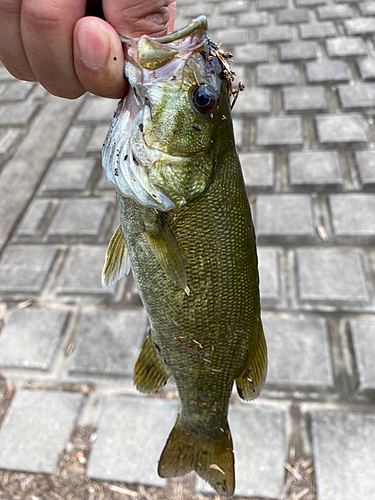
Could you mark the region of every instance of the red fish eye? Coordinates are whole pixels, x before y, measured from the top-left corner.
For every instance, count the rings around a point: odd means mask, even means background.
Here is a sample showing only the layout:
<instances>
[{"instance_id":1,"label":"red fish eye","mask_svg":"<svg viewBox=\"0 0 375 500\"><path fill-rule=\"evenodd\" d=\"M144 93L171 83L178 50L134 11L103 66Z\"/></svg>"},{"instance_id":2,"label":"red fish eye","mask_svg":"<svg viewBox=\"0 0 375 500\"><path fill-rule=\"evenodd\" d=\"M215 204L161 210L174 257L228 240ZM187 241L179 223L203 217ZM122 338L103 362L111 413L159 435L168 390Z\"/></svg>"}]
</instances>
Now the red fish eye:
<instances>
[{"instance_id":1,"label":"red fish eye","mask_svg":"<svg viewBox=\"0 0 375 500\"><path fill-rule=\"evenodd\" d=\"M216 103L216 99L213 91L211 87L205 84L195 87L192 93L192 98L195 108L200 112L206 114L211 112L215 107Z\"/></svg>"}]
</instances>

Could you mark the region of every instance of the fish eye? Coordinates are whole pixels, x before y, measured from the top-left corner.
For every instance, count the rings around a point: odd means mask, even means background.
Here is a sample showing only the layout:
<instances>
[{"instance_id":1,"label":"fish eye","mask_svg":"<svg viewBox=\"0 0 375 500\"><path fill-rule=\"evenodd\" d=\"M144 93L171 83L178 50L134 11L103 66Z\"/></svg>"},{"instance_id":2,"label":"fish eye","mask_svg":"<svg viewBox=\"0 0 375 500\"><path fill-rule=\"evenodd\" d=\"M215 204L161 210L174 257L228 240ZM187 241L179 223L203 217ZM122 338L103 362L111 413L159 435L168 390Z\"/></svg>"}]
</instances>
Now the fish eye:
<instances>
[{"instance_id":1,"label":"fish eye","mask_svg":"<svg viewBox=\"0 0 375 500\"><path fill-rule=\"evenodd\" d=\"M209 85L205 84L201 84L193 89L192 94L192 100L195 107L200 113L206 114L212 112L216 105L216 99L213 90Z\"/></svg>"}]
</instances>

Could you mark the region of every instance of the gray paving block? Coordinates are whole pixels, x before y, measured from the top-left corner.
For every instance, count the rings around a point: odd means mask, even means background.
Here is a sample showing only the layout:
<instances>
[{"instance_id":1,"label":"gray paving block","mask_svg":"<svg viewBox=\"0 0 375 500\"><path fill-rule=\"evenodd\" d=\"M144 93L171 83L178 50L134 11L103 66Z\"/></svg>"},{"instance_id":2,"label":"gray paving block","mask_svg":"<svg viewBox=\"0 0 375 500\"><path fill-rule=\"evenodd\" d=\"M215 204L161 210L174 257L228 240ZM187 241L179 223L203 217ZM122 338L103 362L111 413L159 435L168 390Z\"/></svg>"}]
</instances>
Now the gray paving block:
<instances>
[{"instance_id":1,"label":"gray paving block","mask_svg":"<svg viewBox=\"0 0 375 500\"><path fill-rule=\"evenodd\" d=\"M220 15L221 14L234 14L241 13L245 12L249 10L249 6L247 2L243 0L232 0L221 4L219 8Z\"/></svg>"},{"instance_id":2,"label":"gray paving block","mask_svg":"<svg viewBox=\"0 0 375 500\"><path fill-rule=\"evenodd\" d=\"M320 110L324 110L327 108L327 104L325 96L325 91L323 87L317 86L313 87L306 86L302 87L294 87L284 88L282 91L284 110L289 111L297 111Z\"/></svg>"},{"instance_id":3,"label":"gray paving block","mask_svg":"<svg viewBox=\"0 0 375 500\"><path fill-rule=\"evenodd\" d=\"M54 247L33 245L23 246L15 245L6 248L0 261L0 292L9 293L39 293L41 292L58 253L58 249Z\"/></svg>"},{"instance_id":4,"label":"gray paving block","mask_svg":"<svg viewBox=\"0 0 375 500\"><path fill-rule=\"evenodd\" d=\"M284 481L285 474L283 468L285 453L285 417L283 411L269 407L255 407L250 404L229 408L229 423L234 443L235 455L236 486L235 495L250 497L278 498ZM213 491L206 482L198 478L197 485L197 490L206 493L212 493Z\"/></svg>"},{"instance_id":5,"label":"gray paving block","mask_svg":"<svg viewBox=\"0 0 375 500\"><path fill-rule=\"evenodd\" d=\"M317 57L317 45L313 42L294 42L292 43L280 44L279 47L280 56L280 60L283 61L302 60L313 59Z\"/></svg>"},{"instance_id":6,"label":"gray paving block","mask_svg":"<svg viewBox=\"0 0 375 500\"><path fill-rule=\"evenodd\" d=\"M227 46L230 45L234 45L247 44L249 40L248 34L248 30L244 28L240 28L230 29L216 30L215 38L220 41L223 45Z\"/></svg>"},{"instance_id":7,"label":"gray paving block","mask_svg":"<svg viewBox=\"0 0 375 500\"><path fill-rule=\"evenodd\" d=\"M326 4L327 2L327 0L296 0L296 6L298 7L302 7L304 6L309 7L313 7L317 5Z\"/></svg>"},{"instance_id":8,"label":"gray paving block","mask_svg":"<svg viewBox=\"0 0 375 500\"><path fill-rule=\"evenodd\" d=\"M107 310L98 312L84 313L77 334L77 343L71 359L70 373L119 376L132 376L134 365L137 359L147 333L147 315L142 311L119 311Z\"/></svg>"},{"instance_id":9,"label":"gray paving block","mask_svg":"<svg viewBox=\"0 0 375 500\"><path fill-rule=\"evenodd\" d=\"M369 57L361 57L357 59L357 64L360 75L362 80L374 80L375 78L375 58Z\"/></svg>"},{"instance_id":10,"label":"gray paving block","mask_svg":"<svg viewBox=\"0 0 375 500\"><path fill-rule=\"evenodd\" d=\"M329 196L329 205L331 213L334 234L337 236L370 236L375 237L375 195L368 193L346 193L344 194L335 194Z\"/></svg>"},{"instance_id":11,"label":"gray paving block","mask_svg":"<svg viewBox=\"0 0 375 500\"><path fill-rule=\"evenodd\" d=\"M77 117L78 122L92 122L105 121L109 123L111 122L117 102L116 100L112 99L108 99L100 97L94 96L88 96L85 101Z\"/></svg>"},{"instance_id":12,"label":"gray paving block","mask_svg":"<svg viewBox=\"0 0 375 500\"><path fill-rule=\"evenodd\" d=\"M375 84L357 84L353 85L339 85L338 90L341 104L344 109L361 108L375 107Z\"/></svg>"},{"instance_id":13,"label":"gray paving block","mask_svg":"<svg viewBox=\"0 0 375 500\"><path fill-rule=\"evenodd\" d=\"M280 276L278 251L276 248L259 246L258 249L258 261L260 280L260 294L262 307L273 306L281 301Z\"/></svg>"},{"instance_id":14,"label":"gray paving block","mask_svg":"<svg viewBox=\"0 0 375 500\"><path fill-rule=\"evenodd\" d=\"M276 194L274 195L259 195L256 200L255 209L255 222L256 232L259 238L263 236L276 236L293 237L300 236L311 237L315 235L311 197L303 194Z\"/></svg>"},{"instance_id":15,"label":"gray paving block","mask_svg":"<svg viewBox=\"0 0 375 500\"><path fill-rule=\"evenodd\" d=\"M215 16L210 16L209 19L209 30L226 29L229 25L229 19L231 19L227 16L222 16L219 15Z\"/></svg>"},{"instance_id":16,"label":"gray paving block","mask_svg":"<svg viewBox=\"0 0 375 500\"><path fill-rule=\"evenodd\" d=\"M244 123L242 119L234 118L233 121L233 126L235 141L237 148L240 148L243 144L244 124Z\"/></svg>"},{"instance_id":17,"label":"gray paving block","mask_svg":"<svg viewBox=\"0 0 375 500\"><path fill-rule=\"evenodd\" d=\"M331 37L337 35L336 29L334 23L331 21L325 21L327 22L315 23L311 23L301 24L299 28L300 30L300 34L302 39L310 39Z\"/></svg>"},{"instance_id":18,"label":"gray paving block","mask_svg":"<svg viewBox=\"0 0 375 500\"><path fill-rule=\"evenodd\" d=\"M238 25L239 27L250 26L258 26L267 25L269 22L269 16L267 12L262 11L260 12L248 12L240 15L238 21Z\"/></svg>"},{"instance_id":19,"label":"gray paving block","mask_svg":"<svg viewBox=\"0 0 375 500\"><path fill-rule=\"evenodd\" d=\"M357 18L344 21L344 25L346 34L350 36L355 35L367 35L375 33L375 18L369 18L363 17L365 18Z\"/></svg>"},{"instance_id":20,"label":"gray paving block","mask_svg":"<svg viewBox=\"0 0 375 500\"><path fill-rule=\"evenodd\" d=\"M249 86L246 86L244 91L240 95L237 104L233 109L233 117L244 113L248 114L252 114L269 113L271 110L271 94L269 89L259 88L253 88Z\"/></svg>"},{"instance_id":21,"label":"gray paving block","mask_svg":"<svg viewBox=\"0 0 375 500\"><path fill-rule=\"evenodd\" d=\"M318 137L320 144L333 143L348 143L365 142L367 141L367 137L362 118L360 114L333 114L317 115L315 118Z\"/></svg>"},{"instance_id":22,"label":"gray paving block","mask_svg":"<svg viewBox=\"0 0 375 500\"><path fill-rule=\"evenodd\" d=\"M308 9L302 8L298 9L290 9L282 10L278 11L277 16L277 22L280 24L286 24L303 23L309 21L309 14Z\"/></svg>"},{"instance_id":23,"label":"gray paving block","mask_svg":"<svg viewBox=\"0 0 375 500\"><path fill-rule=\"evenodd\" d=\"M16 128L10 128L6 130L0 135L0 155L5 155L9 154L21 135L21 130Z\"/></svg>"},{"instance_id":24,"label":"gray paving block","mask_svg":"<svg viewBox=\"0 0 375 500\"><path fill-rule=\"evenodd\" d=\"M15 81L4 84L0 90L0 102L11 101L17 101L24 100L28 96L35 85L35 82L18 81Z\"/></svg>"},{"instance_id":25,"label":"gray paving block","mask_svg":"<svg viewBox=\"0 0 375 500\"><path fill-rule=\"evenodd\" d=\"M354 15L353 9L348 5L342 4L337 5L331 5L321 6L317 8L318 15L320 20L336 20L348 18L352 18Z\"/></svg>"},{"instance_id":26,"label":"gray paving block","mask_svg":"<svg viewBox=\"0 0 375 500\"><path fill-rule=\"evenodd\" d=\"M276 117L274 118L261 118L257 119L257 137L256 141L258 145L266 146L267 145L303 145L302 126L301 117Z\"/></svg>"},{"instance_id":27,"label":"gray paving block","mask_svg":"<svg viewBox=\"0 0 375 500\"><path fill-rule=\"evenodd\" d=\"M249 186L250 190L255 187L271 188L274 184L275 169L274 162L274 153L240 153L240 159L243 173L246 186Z\"/></svg>"},{"instance_id":28,"label":"gray paving block","mask_svg":"<svg viewBox=\"0 0 375 500\"><path fill-rule=\"evenodd\" d=\"M334 151L310 151L308 152L291 152L288 159L289 169L289 181L292 186L312 185L321 186L327 185L334 186L342 185L343 179L340 161L338 153Z\"/></svg>"},{"instance_id":29,"label":"gray paving block","mask_svg":"<svg viewBox=\"0 0 375 500\"><path fill-rule=\"evenodd\" d=\"M50 474L54 472L58 458L69 438L78 416L83 400L83 395L64 392L18 390L15 395L0 430L0 469L24 471L38 473Z\"/></svg>"},{"instance_id":30,"label":"gray paving block","mask_svg":"<svg viewBox=\"0 0 375 500\"><path fill-rule=\"evenodd\" d=\"M363 16L374 16L375 14L375 2L373 1L366 2L365 0L365 2L361 2L358 6L360 11Z\"/></svg>"},{"instance_id":31,"label":"gray paving block","mask_svg":"<svg viewBox=\"0 0 375 500\"><path fill-rule=\"evenodd\" d=\"M56 292L59 294L87 294L96 296L105 295L114 295L117 289L116 285L103 289L101 285L101 274L105 259L106 250L106 246L81 245L71 247L62 272L58 282Z\"/></svg>"},{"instance_id":32,"label":"gray paving block","mask_svg":"<svg viewBox=\"0 0 375 500\"><path fill-rule=\"evenodd\" d=\"M302 386L333 387L334 383L327 323L325 319L318 317L293 316L285 317L263 316L262 320L267 341L269 365L268 366L267 383L282 386L288 385L297 388Z\"/></svg>"},{"instance_id":33,"label":"gray paving block","mask_svg":"<svg viewBox=\"0 0 375 500\"><path fill-rule=\"evenodd\" d=\"M97 153L101 152L106 136L108 132L108 126L106 125L99 126L101 125L95 127L87 145L86 150L89 153Z\"/></svg>"},{"instance_id":34,"label":"gray paving block","mask_svg":"<svg viewBox=\"0 0 375 500\"><path fill-rule=\"evenodd\" d=\"M258 42L265 43L279 42L288 41L292 38L290 27L286 25L279 26L263 26L258 28Z\"/></svg>"},{"instance_id":35,"label":"gray paving block","mask_svg":"<svg viewBox=\"0 0 375 500\"><path fill-rule=\"evenodd\" d=\"M195 3L186 6L185 10L183 12L183 16L189 18L189 20L194 18L202 14L202 7L199 5ZM205 4L205 12L207 12L208 13L204 15L210 16L213 12L215 6L211 3L207 2Z\"/></svg>"},{"instance_id":36,"label":"gray paving block","mask_svg":"<svg viewBox=\"0 0 375 500\"><path fill-rule=\"evenodd\" d=\"M269 10L285 8L287 7L287 0L257 0L257 6L258 10Z\"/></svg>"},{"instance_id":37,"label":"gray paving block","mask_svg":"<svg viewBox=\"0 0 375 500\"><path fill-rule=\"evenodd\" d=\"M251 44L241 47L235 47L235 55L234 60L238 63L244 63L253 64L263 62L268 62L269 58L268 46L259 44Z\"/></svg>"},{"instance_id":38,"label":"gray paving block","mask_svg":"<svg viewBox=\"0 0 375 500\"><path fill-rule=\"evenodd\" d=\"M97 160L93 158L68 158L66 159L59 159L53 162L42 184L41 189L43 193L57 191L78 191L86 189L87 187Z\"/></svg>"},{"instance_id":39,"label":"gray paving block","mask_svg":"<svg viewBox=\"0 0 375 500\"><path fill-rule=\"evenodd\" d=\"M327 52L330 57L348 57L361 56L368 55L368 50L366 45L364 41L361 37L339 37L326 40L326 44Z\"/></svg>"},{"instance_id":40,"label":"gray paving block","mask_svg":"<svg viewBox=\"0 0 375 500\"><path fill-rule=\"evenodd\" d=\"M298 289L300 301L313 303L332 304L337 306L365 304L369 302L369 294L367 289L363 263L361 254L357 249L325 248L309 248L297 250L296 255Z\"/></svg>"},{"instance_id":41,"label":"gray paving block","mask_svg":"<svg viewBox=\"0 0 375 500\"><path fill-rule=\"evenodd\" d=\"M166 480L159 477L157 473L158 461L168 436L174 425L177 415L178 405L176 401L169 401L147 397L138 397L110 396L102 404L101 419L99 423L98 435L89 457L87 472L88 477L111 481L121 481L127 483L136 483L159 486L166 486Z\"/></svg>"},{"instance_id":42,"label":"gray paving block","mask_svg":"<svg viewBox=\"0 0 375 500\"><path fill-rule=\"evenodd\" d=\"M109 200L94 198L84 198L82 199L66 199L62 201L52 221L47 233L50 239L54 239L66 237L81 236L96 238L98 237L106 216L110 204Z\"/></svg>"},{"instance_id":43,"label":"gray paving block","mask_svg":"<svg viewBox=\"0 0 375 500\"><path fill-rule=\"evenodd\" d=\"M37 235L45 217L52 205L51 200L39 199L35 199L32 203L26 213L17 231L19 237L31 238L35 238Z\"/></svg>"},{"instance_id":44,"label":"gray paving block","mask_svg":"<svg viewBox=\"0 0 375 500\"><path fill-rule=\"evenodd\" d=\"M23 126L27 125L29 121L33 118L37 111L40 106L40 103L36 101L31 101L25 102L10 103L3 106L0 111L0 126L11 126L16 125Z\"/></svg>"},{"instance_id":45,"label":"gray paving block","mask_svg":"<svg viewBox=\"0 0 375 500\"><path fill-rule=\"evenodd\" d=\"M375 415L363 413L349 413L336 411L338 412L313 412L312 417L313 450L317 484L317 492L319 500L361 500L373 498L375 489L375 476L366 465L374 463L375 457L375 449L373 445L375 438Z\"/></svg>"},{"instance_id":46,"label":"gray paving block","mask_svg":"<svg viewBox=\"0 0 375 500\"><path fill-rule=\"evenodd\" d=\"M69 315L68 311L31 308L27 308L22 310L12 309L1 332L0 339L0 366L7 367L12 367L35 368L46 370L50 369L53 358L60 341L63 332Z\"/></svg>"},{"instance_id":47,"label":"gray paving block","mask_svg":"<svg viewBox=\"0 0 375 500\"><path fill-rule=\"evenodd\" d=\"M359 172L362 185L366 186L367 185L375 185L375 151L369 150L371 151L355 151L355 157Z\"/></svg>"},{"instance_id":48,"label":"gray paving block","mask_svg":"<svg viewBox=\"0 0 375 500\"><path fill-rule=\"evenodd\" d=\"M60 154L77 154L80 145L86 130L86 127L77 125L79 126L72 126L69 130L66 136L60 149Z\"/></svg>"},{"instance_id":49,"label":"gray paving block","mask_svg":"<svg viewBox=\"0 0 375 500\"><path fill-rule=\"evenodd\" d=\"M348 81L350 77L348 68L347 64L343 61L339 60L320 60L306 63L306 71L307 79L309 83L316 83L341 82Z\"/></svg>"},{"instance_id":50,"label":"gray paving block","mask_svg":"<svg viewBox=\"0 0 375 500\"><path fill-rule=\"evenodd\" d=\"M294 65L290 64L259 64L256 69L256 77L258 86L275 86L295 84L296 82L296 71Z\"/></svg>"},{"instance_id":51,"label":"gray paving block","mask_svg":"<svg viewBox=\"0 0 375 500\"><path fill-rule=\"evenodd\" d=\"M354 350L356 366L359 380L359 390L361 391L375 388L375 366L373 361L375 356L375 321L371 320L359 320L350 320L349 323L350 331Z\"/></svg>"}]
</instances>

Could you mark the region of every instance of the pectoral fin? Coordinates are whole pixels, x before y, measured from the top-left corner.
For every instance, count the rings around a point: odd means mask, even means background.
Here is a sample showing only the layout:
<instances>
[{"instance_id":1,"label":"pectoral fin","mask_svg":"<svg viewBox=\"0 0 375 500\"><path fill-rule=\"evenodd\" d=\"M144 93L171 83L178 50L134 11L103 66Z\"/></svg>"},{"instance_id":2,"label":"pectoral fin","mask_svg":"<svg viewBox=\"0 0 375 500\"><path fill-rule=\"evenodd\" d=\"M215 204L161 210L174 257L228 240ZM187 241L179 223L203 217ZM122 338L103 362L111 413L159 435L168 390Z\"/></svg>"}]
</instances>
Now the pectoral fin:
<instances>
[{"instance_id":1,"label":"pectoral fin","mask_svg":"<svg viewBox=\"0 0 375 500\"><path fill-rule=\"evenodd\" d=\"M102 280L101 280L103 288L106 288L113 284L130 272L130 261L127 247L120 224L116 230L111 239L107 249L104 267L102 273Z\"/></svg>"},{"instance_id":2,"label":"pectoral fin","mask_svg":"<svg viewBox=\"0 0 375 500\"><path fill-rule=\"evenodd\" d=\"M149 228L146 227L146 236L149 244L152 249L155 256L161 266L169 278L179 285L185 292L188 296L191 293L187 283L185 268L180 248L173 232L166 218L160 214L153 225Z\"/></svg>"},{"instance_id":3,"label":"pectoral fin","mask_svg":"<svg viewBox=\"0 0 375 500\"><path fill-rule=\"evenodd\" d=\"M254 340L252 344L249 358L244 370L240 377L236 378L236 384L238 393L241 398L245 400L252 400L257 398L263 386L266 377L267 369L267 349L265 337L263 331L261 320L259 319L254 327Z\"/></svg>"}]
</instances>

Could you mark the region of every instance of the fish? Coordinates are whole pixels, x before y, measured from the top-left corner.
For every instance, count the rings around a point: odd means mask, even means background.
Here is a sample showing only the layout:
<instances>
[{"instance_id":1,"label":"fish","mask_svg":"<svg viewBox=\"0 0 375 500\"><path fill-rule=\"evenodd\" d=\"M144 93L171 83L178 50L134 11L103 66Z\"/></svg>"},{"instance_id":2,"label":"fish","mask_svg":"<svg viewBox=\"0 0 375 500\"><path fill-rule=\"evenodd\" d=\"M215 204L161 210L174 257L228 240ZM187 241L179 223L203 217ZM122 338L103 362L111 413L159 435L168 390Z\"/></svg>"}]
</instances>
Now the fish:
<instances>
[{"instance_id":1,"label":"fish","mask_svg":"<svg viewBox=\"0 0 375 500\"><path fill-rule=\"evenodd\" d=\"M159 38L144 35L137 39L120 37L124 45L125 61L124 70L131 89L118 105L102 151L102 164L108 180L116 189L121 221L109 244L102 275L103 287L110 286L131 270L150 321L150 329L134 367L133 380L139 392L155 395L173 375L179 393L180 407L177 419L159 459L158 474L162 478L178 477L194 471L214 488L218 494L231 497L235 490L235 478L233 444L228 422L229 399L235 382L239 396L244 400L256 399L263 387L267 370L267 348L261 320L256 242L251 213L235 143L231 115L231 102L236 95L229 63L230 55L208 38L206 16L199 16L183 29Z\"/></svg>"}]
</instances>

